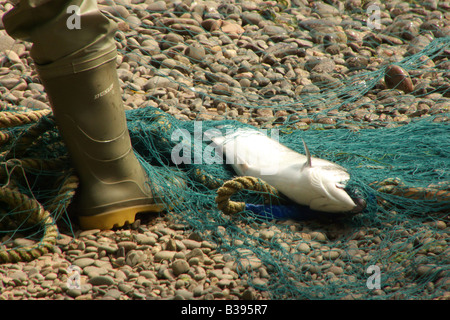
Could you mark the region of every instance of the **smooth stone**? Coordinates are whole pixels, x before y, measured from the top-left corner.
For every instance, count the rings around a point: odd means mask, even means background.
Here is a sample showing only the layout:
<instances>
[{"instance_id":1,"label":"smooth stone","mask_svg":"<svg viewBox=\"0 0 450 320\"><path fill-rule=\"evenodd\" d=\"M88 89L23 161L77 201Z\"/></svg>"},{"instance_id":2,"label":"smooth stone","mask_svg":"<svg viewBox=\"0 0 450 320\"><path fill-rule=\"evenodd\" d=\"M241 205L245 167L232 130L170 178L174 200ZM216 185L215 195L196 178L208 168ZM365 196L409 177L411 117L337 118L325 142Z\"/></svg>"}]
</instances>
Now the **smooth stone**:
<instances>
[{"instance_id":1,"label":"smooth stone","mask_svg":"<svg viewBox=\"0 0 450 320\"><path fill-rule=\"evenodd\" d=\"M153 271L145 270L140 272L141 273L139 274L147 279L156 279L156 276L154 272Z\"/></svg>"},{"instance_id":2,"label":"smooth stone","mask_svg":"<svg viewBox=\"0 0 450 320\"><path fill-rule=\"evenodd\" d=\"M18 239L14 239L13 244L14 242L14 247L27 247L32 246L37 242L35 241L30 239L22 238L16 238Z\"/></svg>"},{"instance_id":3,"label":"smooth stone","mask_svg":"<svg viewBox=\"0 0 450 320\"><path fill-rule=\"evenodd\" d=\"M194 240L188 239L183 239L182 242L186 247L188 249L193 249L200 248L202 244L203 243Z\"/></svg>"},{"instance_id":4,"label":"smooth stone","mask_svg":"<svg viewBox=\"0 0 450 320\"><path fill-rule=\"evenodd\" d=\"M116 300L119 300L123 293L120 290L112 288L113 289L109 289L105 294L105 296L110 297Z\"/></svg>"},{"instance_id":5,"label":"smooth stone","mask_svg":"<svg viewBox=\"0 0 450 320\"><path fill-rule=\"evenodd\" d=\"M176 32L181 35L185 35L186 36L191 35L202 34L206 31L201 27L196 25L189 24L175 23L177 24L172 24L170 27Z\"/></svg>"},{"instance_id":6,"label":"smooth stone","mask_svg":"<svg viewBox=\"0 0 450 320\"><path fill-rule=\"evenodd\" d=\"M0 52L5 52L11 50L11 49L14 44L16 40L10 36L6 34L5 35L1 34L0 35Z\"/></svg>"},{"instance_id":7,"label":"smooth stone","mask_svg":"<svg viewBox=\"0 0 450 320\"><path fill-rule=\"evenodd\" d=\"M188 57L192 59L196 62L199 62L203 60L205 56L205 50L204 46L199 43L195 42L194 42L185 49L185 53Z\"/></svg>"},{"instance_id":8,"label":"smooth stone","mask_svg":"<svg viewBox=\"0 0 450 320\"><path fill-rule=\"evenodd\" d=\"M87 237L95 235L101 231L100 229L91 229L89 230L85 230L80 232L79 237L80 238Z\"/></svg>"},{"instance_id":9,"label":"smooth stone","mask_svg":"<svg viewBox=\"0 0 450 320\"><path fill-rule=\"evenodd\" d=\"M198 260L200 261L204 261L205 257L205 255L201 249L199 248L195 248L190 251L190 252L186 254L186 260L188 260L188 261L194 258L200 259Z\"/></svg>"},{"instance_id":10,"label":"smooth stone","mask_svg":"<svg viewBox=\"0 0 450 320\"><path fill-rule=\"evenodd\" d=\"M243 12L241 16L241 17L243 24L243 25L248 24L252 24L257 25L263 20L262 16L258 13L254 12Z\"/></svg>"},{"instance_id":11,"label":"smooth stone","mask_svg":"<svg viewBox=\"0 0 450 320\"><path fill-rule=\"evenodd\" d=\"M277 36L285 34L287 34L287 30L285 28L277 26L271 25L267 25L263 28L262 32L270 36Z\"/></svg>"},{"instance_id":12,"label":"smooth stone","mask_svg":"<svg viewBox=\"0 0 450 320\"><path fill-rule=\"evenodd\" d=\"M324 252L323 253L323 257L330 260L334 260L338 258L341 254L341 252L337 250L328 250Z\"/></svg>"},{"instance_id":13,"label":"smooth stone","mask_svg":"<svg viewBox=\"0 0 450 320\"><path fill-rule=\"evenodd\" d=\"M21 285L24 281L28 280L28 274L22 271L16 271L9 275L9 276L17 285Z\"/></svg>"},{"instance_id":14,"label":"smooth stone","mask_svg":"<svg viewBox=\"0 0 450 320\"><path fill-rule=\"evenodd\" d=\"M221 28L221 29L224 33L231 34L241 34L245 32L244 28L242 28L239 24L230 22L228 21L223 21Z\"/></svg>"},{"instance_id":15,"label":"smooth stone","mask_svg":"<svg viewBox=\"0 0 450 320\"><path fill-rule=\"evenodd\" d=\"M137 243L130 241L122 241L117 244L119 248L124 248L126 252L127 251L130 251L136 249L137 245Z\"/></svg>"},{"instance_id":16,"label":"smooth stone","mask_svg":"<svg viewBox=\"0 0 450 320\"><path fill-rule=\"evenodd\" d=\"M175 276L179 276L181 274L189 272L190 266L186 260L177 259L179 260L175 260L171 265L171 267Z\"/></svg>"},{"instance_id":17,"label":"smooth stone","mask_svg":"<svg viewBox=\"0 0 450 320\"><path fill-rule=\"evenodd\" d=\"M158 76L154 76L149 80L145 84L143 88L145 90L149 90L157 88L171 88L176 90L179 88L179 84L174 81L172 81L167 77Z\"/></svg>"},{"instance_id":18,"label":"smooth stone","mask_svg":"<svg viewBox=\"0 0 450 320\"><path fill-rule=\"evenodd\" d=\"M46 275L45 276L45 280L54 280L58 278L58 274L53 272L51 272Z\"/></svg>"},{"instance_id":19,"label":"smooth stone","mask_svg":"<svg viewBox=\"0 0 450 320\"><path fill-rule=\"evenodd\" d=\"M414 87L411 79L408 72L401 67L397 65L390 65L386 70L385 77L384 79L387 87L391 89L396 89L401 90L407 93L414 91Z\"/></svg>"},{"instance_id":20,"label":"smooth stone","mask_svg":"<svg viewBox=\"0 0 450 320\"><path fill-rule=\"evenodd\" d=\"M273 109L267 108L258 108L257 110L256 108L255 115L257 117L261 117L266 118L264 117L271 118L274 116L273 113Z\"/></svg>"},{"instance_id":21,"label":"smooth stone","mask_svg":"<svg viewBox=\"0 0 450 320\"><path fill-rule=\"evenodd\" d=\"M246 254L241 257L235 262L234 262L232 266L234 270L232 271L250 271L259 269L262 265L262 261L253 254L250 250L245 249L241 251Z\"/></svg>"},{"instance_id":22,"label":"smooth stone","mask_svg":"<svg viewBox=\"0 0 450 320\"><path fill-rule=\"evenodd\" d=\"M91 278L96 276L108 274L108 270L105 268L93 266L88 266L84 268L83 269L83 273L87 275L87 276Z\"/></svg>"},{"instance_id":23,"label":"smooth stone","mask_svg":"<svg viewBox=\"0 0 450 320\"><path fill-rule=\"evenodd\" d=\"M81 296L82 292L81 293L81 289L73 288L66 290L67 295L68 295L73 298L75 298Z\"/></svg>"},{"instance_id":24,"label":"smooth stone","mask_svg":"<svg viewBox=\"0 0 450 320\"><path fill-rule=\"evenodd\" d=\"M222 21L221 20L211 19L206 19L202 21L201 26L206 30L211 32L219 30L221 25L222 25Z\"/></svg>"},{"instance_id":25,"label":"smooth stone","mask_svg":"<svg viewBox=\"0 0 450 320\"><path fill-rule=\"evenodd\" d=\"M158 252L154 255L154 259L156 262L160 262L164 260L172 260L174 256L177 253L174 251L169 251L163 250Z\"/></svg>"},{"instance_id":26,"label":"smooth stone","mask_svg":"<svg viewBox=\"0 0 450 320\"><path fill-rule=\"evenodd\" d=\"M162 49L166 49L174 46L180 43L183 43L183 36L173 33L169 33L163 37L164 41L161 43Z\"/></svg>"},{"instance_id":27,"label":"smooth stone","mask_svg":"<svg viewBox=\"0 0 450 320\"><path fill-rule=\"evenodd\" d=\"M232 94L232 92L228 84L224 83L217 83L213 85L212 89L212 93L214 93L220 95L224 95L231 96Z\"/></svg>"},{"instance_id":28,"label":"smooth stone","mask_svg":"<svg viewBox=\"0 0 450 320\"><path fill-rule=\"evenodd\" d=\"M150 3L148 4L146 9L151 12L162 12L167 10L167 5L165 1L155 1L157 2Z\"/></svg>"},{"instance_id":29,"label":"smooth stone","mask_svg":"<svg viewBox=\"0 0 450 320\"><path fill-rule=\"evenodd\" d=\"M189 291L185 289L180 289L175 291L175 297L180 297L185 300L190 300L192 299L194 295L193 292Z\"/></svg>"},{"instance_id":30,"label":"smooth stone","mask_svg":"<svg viewBox=\"0 0 450 320\"><path fill-rule=\"evenodd\" d=\"M73 260L73 265L77 266L83 269L84 268L91 265L95 263L95 260L91 258L80 258L82 259L78 259L74 261Z\"/></svg>"},{"instance_id":31,"label":"smooth stone","mask_svg":"<svg viewBox=\"0 0 450 320\"><path fill-rule=\"evenodd\" d=\"M130 285L125 283L121 283L118 285L118 289L122 292L126 294L127 294L132 291L133 291L133 287Z\"/></svg>"},{"instance_id":32,"label":"smooth stone","mask_svg":"<svg viewBox=\"0 0 450 320\"><path fill-rule=\"evenodd\" d=\"M342 267L336 266L332 266L327 270L330 272L331 272L336 275L340 275L344 273L344 271Z\"/></svg>"},{"instance_id":33,"label":"smooth stone","mask_svg":"<svg viewBox=\"0 0 450 320\"><path fill-rule=\"evenodd\" d=\"M321 232L314 231L309 233L309 236L310 234L312 240L320 242L324 242L328 239L327 238L325 234Z\"/></svg>"},{"instance_id":34,"label":"smooth stone","mask_svg":"<svg viewBox=\"0 0 450 320\"><path fill-rule=\"evenodd\" d=\"M242 299L245 300L255 300L256 298L254 290L250 288L251 289L246 289L242 294Z\"/></svg>"},{"instance_id":35,"label":"smooth stone","mask_svg":"<svg viewBox=\"0 0 450 320\"><path fill-rule=\"evenodd\" d=\"M335 7L331 5L321 2L314 2L312 8L313 6L313 11L317 12L322 18L329 18L339 16L340 14L339 10Z\"/></svg>"},{"instance_id":36,"label":"smooth stone","mask_svg":"<svg viewBox=\"0 0 450 320\"><path fill-rule=\"evenodd\" d=\"M35 90L39 92L44 92L44 90L45 90L43 85L38 83L29 83L28 85L28 89L33 90Z\"/></svg>"},{"instance_id":37,"label":"smooth stone","mask_svg":"<svg viewBox=\"0 0 450 320\"><path fill-rule=\"evenodd\" d=\"M310 252L311 249L310 248L308 244L303 242L301 243L300 243L298 247L297 246L298 251L306 254Z\"/></svg>"},{"instance_id":38,"label":"smooth stone","mask_svg":"<svg viewBox=\"0 0 450 320\"><path fill-rule=\"evenodd\" d=\"M135 234L135 239L138 244L143 245L151 245L151 246L155 245L157 241L156 238L149 236L147 236L143 234L137 234L136 236Z\"/></svg>"},{"instance_id":39,"label":"smooth stone","mask_svg":"<svg viewBox=\"0 0 450 320\"><path fill-rule=\"evenodd\" d=\"M26 82L22 79L11 76L5 76L0 78L0 86L3 87L7 88L9 90L13 89L20 90L25 90L27 86Z\"/></svg>"},{"instance_id":40,"label":"smooth stone","mask_svg":"<svg viewBox=\"0 0 450 320\"><path fill-rule=\"evenodd\" d=\"M133 77L133 73L131 71L120 68L116 70L119 78L120 79L125 82L128 81L130 81Z\"/></svg>"},{"instance_id":41,"label":"smooth stone","mask_svg":"<svg viewBox=\"0 0 450 320\"><path fill-rule=\"evenodd\" d=\"M21 63L21 61L17 53L11 50L7 50L2 53L0 60L0 61L4 62L8 61L12 63L12 64L17 63Z\"/></svg>"},{"instance_id":42,"label":"smooth stone","mask_svg":"<svg viewBox=\"0 0 450 320\"><path fill-rule=\"evenodd\" d=\"M268 48L265 52L267 54L272 54L277 58L281 58L290 55L296 55L299 49L297 43L293 42L289 43L278 43Z\"/></svg>"},{"instance_id":43,"label":"smooth stone","mask_svg":"<svg viewBox=\"0 0 450 320\"><path fill-rule=\"evenodd\" d=\"M147 259L147 255L142 251L136 250L132 251L130 251L127 255L125 260L126 264L132 267L133 267L143 262Z\"/></svg>"},{"instance_id":44,"label":"smooth stone","mask_svg":"<svg viewBox=\"0 0 450 320\"><path fill-rule=\"evenodd\" d=\"M114 280L111 276L103 275L100 275L96 276L92 277L94 278L89 279L88 283L95 286L107 285L111 285L114 284Z\"/></svg>"}]
</instances>

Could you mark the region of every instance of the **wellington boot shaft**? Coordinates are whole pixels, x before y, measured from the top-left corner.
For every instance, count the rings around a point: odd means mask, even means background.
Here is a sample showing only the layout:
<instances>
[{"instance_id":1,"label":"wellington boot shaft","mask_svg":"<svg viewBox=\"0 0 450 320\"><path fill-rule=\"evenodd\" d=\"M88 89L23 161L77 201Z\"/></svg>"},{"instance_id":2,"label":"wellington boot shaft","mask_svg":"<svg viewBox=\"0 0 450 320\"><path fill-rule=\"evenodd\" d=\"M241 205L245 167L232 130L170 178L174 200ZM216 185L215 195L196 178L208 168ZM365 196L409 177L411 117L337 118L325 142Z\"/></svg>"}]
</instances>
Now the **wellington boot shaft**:
<instances>
[{"instance_id":1,"label":"wellington boot shaft","mask_svg":"<svg viewBox=\"0 0 450 320\"><path fill-rule=\"evenodd\" d=\"M118 79L114 61L110 61L92 70L50 79L41 79L50 99L58 127L80 179L80 186L76 196L76 209L83 228L87 229L92 228L109 229L115 225L120 226L127 222L133 222L135 213L139 211L161 211L163 206L155 204L152 193L147 182L147 177L134 153L131 144L121 97Z\"/></svg>"}]
</instances>

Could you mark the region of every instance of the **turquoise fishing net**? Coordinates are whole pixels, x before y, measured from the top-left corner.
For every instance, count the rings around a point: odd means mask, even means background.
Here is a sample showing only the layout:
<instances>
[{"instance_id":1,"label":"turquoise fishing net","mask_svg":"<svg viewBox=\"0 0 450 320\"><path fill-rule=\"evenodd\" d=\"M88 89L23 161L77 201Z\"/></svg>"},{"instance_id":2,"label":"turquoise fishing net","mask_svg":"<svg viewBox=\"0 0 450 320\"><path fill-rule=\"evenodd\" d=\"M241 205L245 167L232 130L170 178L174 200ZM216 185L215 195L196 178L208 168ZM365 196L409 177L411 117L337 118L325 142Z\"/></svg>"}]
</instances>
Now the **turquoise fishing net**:
<instances>
[{"instance_id":1,"label":"turquoise fishing net","mask_svg":"<svg viewBox=\"0 0 450 320\"><path fill-rule=\"evenodd\" d=\"M448 61L450 37L437 37L426 46L417 49L400 61L390 61L375 68L355 67L342 76L331 77L321 73L311 73L310 83L297 90L284 84L285 77L299 77L291 71L297 66L312 70L317 62L304 54L299 46L292 54L267 56L263 51L252 50L241 36L241 48L248 54L214 61L206 54L204 61L194 61L184 49L195 41L213 49L201 35L212 33L204 29L200 34L193 31L181 31L160 21L161 13L148 12L151 25L129 26L116 34L121 60L155 81L143 88L130 79L122 82L127 119L133 146L149 176L154 193L167 204L167 214L203 239L217 243L217 249L237 264L237 272L253 287L273 299L440 299L449 294L449 264L448 233L450 205L449 195L450 133L448 118L450 89L445 82L432 81L422 84L409 93L380 85L390 64L394 63L408 72L413 80L429 73L449 77L444 65ZM215 200L218 188L236 176L231 167L223 163L204 164L210 144L203 136L204 131L226 127L266 129L268 134L277 129L280 142L303 154L303 138L314 156L335 162L346 168L352 176L348 188L366 201L368 207L360 214L336 217L318 214L316 218L296 221L266 218L247 209L229 217L218 209ZM12 187L49 208L60 229L70 233L77 227L75 220L71 220L64 206L54 208L55 193L72 170L57 130L46 116L39 123L47 127L26 150L20 150L20 138L34 123L1 129L9 137L1 146L2 186ZM26 212L21 212L2 201L0 216L1 250L12 248L14 238L27 238L38 242L46 226L26 224ZM264 73L270 63L277 70L263 87L260 81L248 90L242 90L235 83L247 71ZM276 202L275 196L268 199L259 192L246 190L232 196L233 200L255 205ZM10 159L63 159L57 169L44 167L27 169ZM165 46L168 33L182 34L185 47ZM16 113L35 109L5 101L3 110ZM159 50L150 54L145 35L155 35L159 40ZM176 146L187 152L185 162L175 165L172 156ZM368 37L364 44L374 50L383 45ZM227 41L235 41L219 33L222 41L221 51L227 49ZM130 36L142 40L131 47L127 41ZM113 11L112 17L121 23L127 20ZM283 44L283 39L273 38L274 45ZM441 99L429 98L434 93L440 93ZM305 27L295 27L294 31L304 31ZM252 37L251 30L242 35ZM71 199L69 193L61 201ZM257 58L258 64L248 62ZM341 116L346 111L351 117Z\"/></svg>"}]
</instances>

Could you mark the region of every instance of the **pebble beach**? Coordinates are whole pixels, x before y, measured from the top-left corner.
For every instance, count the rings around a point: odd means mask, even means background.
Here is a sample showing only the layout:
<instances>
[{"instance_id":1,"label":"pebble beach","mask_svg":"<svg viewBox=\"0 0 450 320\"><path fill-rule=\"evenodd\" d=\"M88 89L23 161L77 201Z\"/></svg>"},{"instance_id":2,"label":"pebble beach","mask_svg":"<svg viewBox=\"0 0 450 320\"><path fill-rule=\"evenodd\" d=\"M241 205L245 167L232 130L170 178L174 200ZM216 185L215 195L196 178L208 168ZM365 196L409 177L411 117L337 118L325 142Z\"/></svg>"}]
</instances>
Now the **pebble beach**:
<instances>
[{"instance_id":1,"label":"pebble beach","mask_svg":"<svg viewBox=\"0 0 450 320\"><path fill-rule=\"evenodd\" d=\"M394 65L427 47L433 40L450 38L450 2L433 0L421 1L379 1L345 0L315 1L301 0L267 1L252 0L206 1L101 0L98 7L117 22L118 73L123 92L124 108L128 110L150 106L158 108L183 121L236 120L262 128L271 128L292 121L295 129L324 128L372 129L405 125L420 118L433 117L435 122L447 122L450 109L450 41L441 53L432 57L420 56L421 66L409 70ZM124 228L106 231L62 228L55 250L32 261L0 264L0 300L42 299L53 300L216 300L267 300L272 298L264 288L270 283L272 269L255 256L239 263L215 243L193 230L173 213L160 216L143 216ZM417 259L428 257L448 260L449 225L448 218L425 223L421 230L409 230L407 224L398 224L389 235L375 227L354 231L343 226L289 221L279 223L296 234L289 238L275 225L263 224L241 225L251 234L267 241L275 238L283 248L297 248L295 258L302 262L302 271L316 285L342 280L349 282L360 281L352 274L346 261L369 261L376 251L388 255L391 248L399 248L398 255L406 255L414 247L423 246L414 263L413 272L419 276L434 274L421 295L423 299L450 299L450 279L448 271L441 263L419 263ZM12 40L0 24L0 109L50 109L49 102L29 55L30 43ZM343 95L315 98L325 88L348 88L348 79L362 72L383 72L372 89L354 102L342 104L353 93L349 88ZM393 282L372 292L372 296L382 298L389 292L389 299L409 299L400 289L412 283ZM379 30L367 27L367 9L372 3L380 9ZM413 261L398 258L390 261L386 268L401 271ZM8 242L7 248L31 244L35 241L16 235L14 240ZM343 250L336 242L340 233L348 233L348 250ZM363 298L350 290L341 296L345 299ZM1 3L0 15L9 10L12 5ZM0 244L8 240L10 236L0 233ZM364 90L364 84L357 83L354 90ZM314 108L303 107L302 102L311 102ZM383 244L387 238L395 238L395 243ZM283 108L270 108L273 104L290 106Z\"/></svg>"}]
</instances>

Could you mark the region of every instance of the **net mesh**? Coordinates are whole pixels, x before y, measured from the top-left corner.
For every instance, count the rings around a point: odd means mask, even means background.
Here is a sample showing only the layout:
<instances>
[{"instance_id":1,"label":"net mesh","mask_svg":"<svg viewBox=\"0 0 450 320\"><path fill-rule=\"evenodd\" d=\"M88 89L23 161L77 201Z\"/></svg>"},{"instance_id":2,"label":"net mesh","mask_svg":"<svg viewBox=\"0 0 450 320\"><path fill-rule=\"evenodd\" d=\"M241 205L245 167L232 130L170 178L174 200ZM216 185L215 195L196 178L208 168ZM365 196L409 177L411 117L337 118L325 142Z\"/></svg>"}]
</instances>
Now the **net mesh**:
<instances>
[{"instance_id":1,"label":"net mesh","mask_svg":"<svg viewBox=\"0 0 450 320\"><path fill-rule=\"evenodd\" d=\"M202 3L167 3L167 11L150 11L151 5L142 5L129 16L121 16L122 6L132 10L128 5L106 1L103 10L120 25L116 37L119 53L118 64L129 130L135 151L150 177L154 193L168 205L168 215L203 238L218 243L218 250L237 263L240 276L256 289L267 292L271 299L402 299L441 298L448 295L449 283L448 215L450 207L449 186L450 146L448 118L450 95L448 64L450 38L432 25L420 26L421 34L411 38L414 26L400 28L402 18L383 24L380 32L373 32L367 25L367 8L342 8L353 20L328 23L322 19L307 19L301 12L302 6L283 2L265 2L252 10L255 16L243 15L232 2ZM346 168L351 175L350 187L367 201L367 209L355 216L319 216L299 221L262 217L249 210L226 216L216 205L217 189L235 176L231 167L223 162L204 164L210 154L210 142L202 135L206 130L222 128L250 127L277 131L280 142L303 154L303 138L314 156L335 162ZM60 193L63 180L72 174L63 143L49 115L37 121L10 127L4 124L1 133L2 185L17 190L43 205L62 229L70 231L74 225L62 204L71 199L72 193ZM19 210L3 199L0 214L1 250L17 246L15 238L41 239L45 225L27 222L30 211ZM261 192L247 190L233 195L233 200L250 204L268 203ZM37 109L3 95L1 101L3 110L14 114ZM28 84L40 82L32 71L22 76ZM29 166L13 159L40 159L42 163ZM185 156L183 164L174 165L174 149ZM25 136L32 129L41 131L31 144ZM3 67L19 71L12 61L5 61ZM269 272L261 282L261 265ZM58 159L57 165L48 165L52 159ZM426 33L433 33L433 41L426 37ZM253 19L260 21L257 28Z\"/></svg>"}]
</instances>

